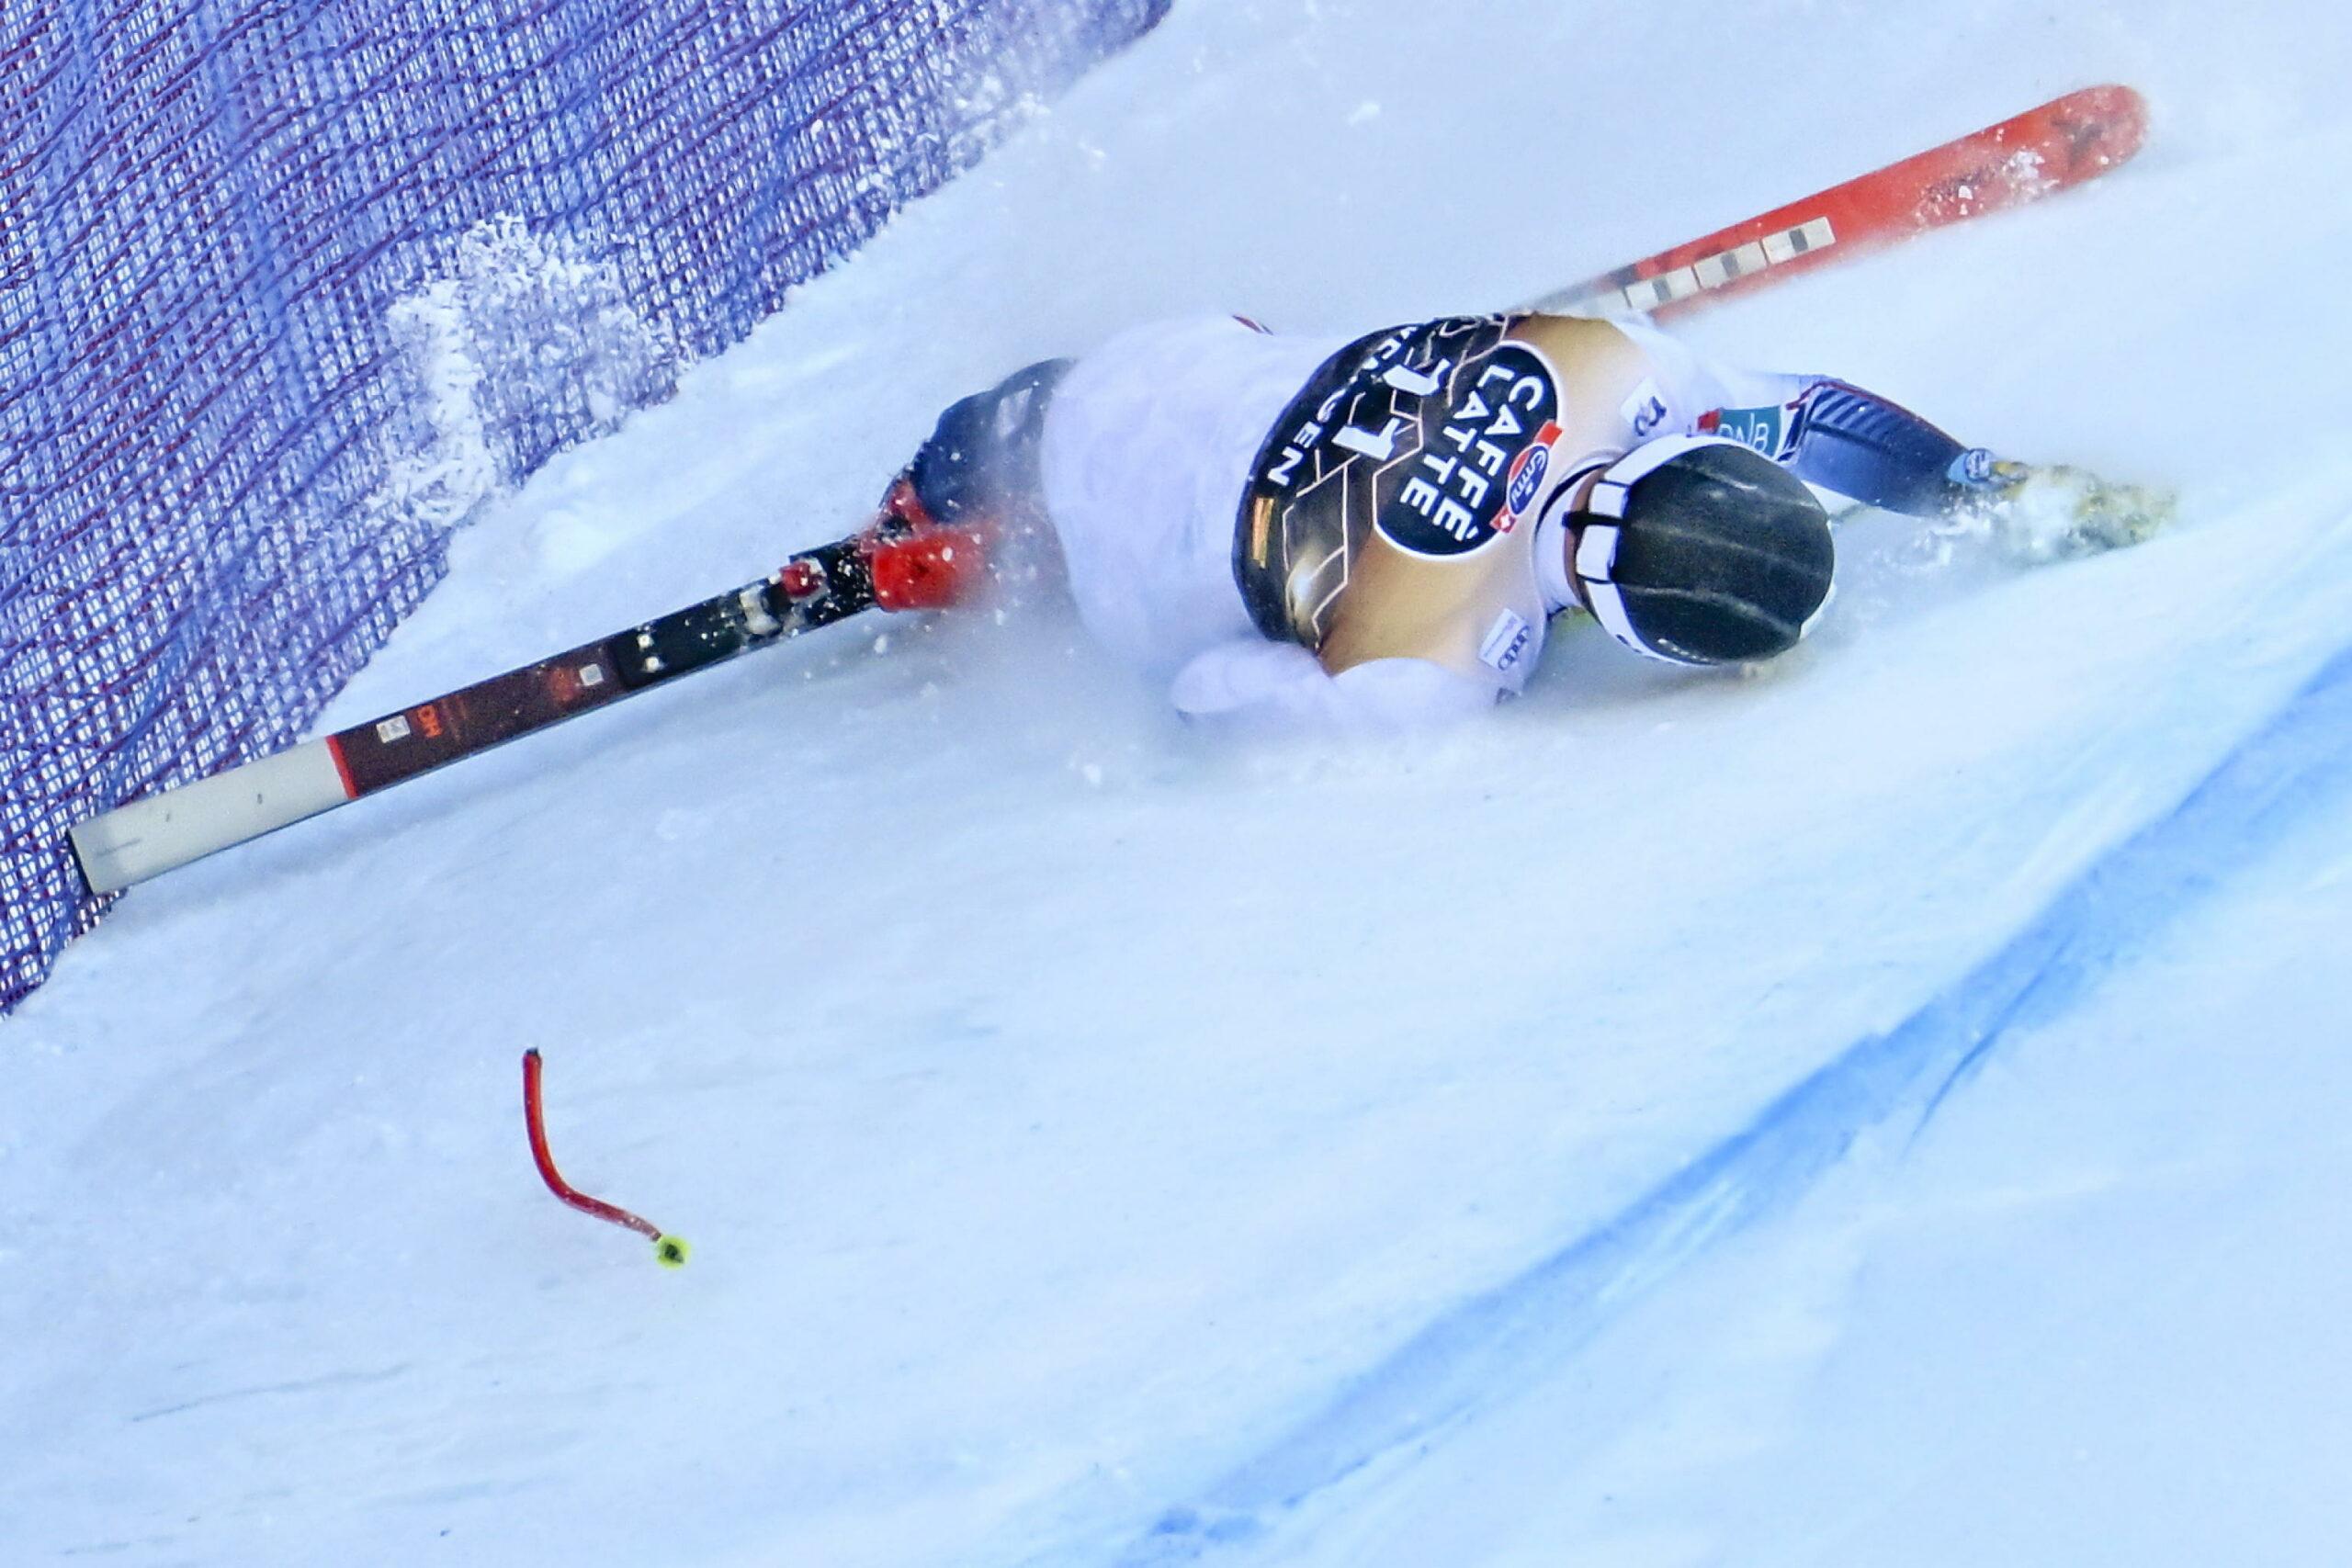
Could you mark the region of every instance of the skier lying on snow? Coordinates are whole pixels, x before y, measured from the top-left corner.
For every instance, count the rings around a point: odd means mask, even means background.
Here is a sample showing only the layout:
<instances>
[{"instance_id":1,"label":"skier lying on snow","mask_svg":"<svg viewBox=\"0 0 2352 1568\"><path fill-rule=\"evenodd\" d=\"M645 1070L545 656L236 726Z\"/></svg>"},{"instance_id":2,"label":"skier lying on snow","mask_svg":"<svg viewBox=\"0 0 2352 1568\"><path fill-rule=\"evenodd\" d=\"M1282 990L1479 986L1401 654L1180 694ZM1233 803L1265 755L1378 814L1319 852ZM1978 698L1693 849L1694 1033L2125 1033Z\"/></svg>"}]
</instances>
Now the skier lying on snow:
<instances>
[{"instance_id":1,"label":"skier lying on snow","mask_svg":"<svg viewBox=\"0 0 2352 1568\"><path fill-rule=\"evenodd\" d=\"M2037 469L1965 446L1880 396L1829 378L1737 372L1708 362L1648 324L1529 315L1449 319L1383 331L1349 343L1273 335L1237 318L1170 323L1131 331L1083 360L1039 363L950 408L886 499L881 534L971 539L1051 526L1081 620L1107 649L1169 687L1182 712L1390 725L1428 721L1486 707L1525 685L1554 614L1581 610L1635 652L1690 667L1765 660L1794 648L1829 597L1834 555L1828 514L1809 486L1915 516L1978 513L2005 527L2028 512L2055 512L2061 530L2021 542L2033 554L2080 553L2138 540L2162 522L2167 500L2068 469ZM948 603L971 575L969 554L925 589L898 595L908 605Z\"/></svg>"}]
</instances>

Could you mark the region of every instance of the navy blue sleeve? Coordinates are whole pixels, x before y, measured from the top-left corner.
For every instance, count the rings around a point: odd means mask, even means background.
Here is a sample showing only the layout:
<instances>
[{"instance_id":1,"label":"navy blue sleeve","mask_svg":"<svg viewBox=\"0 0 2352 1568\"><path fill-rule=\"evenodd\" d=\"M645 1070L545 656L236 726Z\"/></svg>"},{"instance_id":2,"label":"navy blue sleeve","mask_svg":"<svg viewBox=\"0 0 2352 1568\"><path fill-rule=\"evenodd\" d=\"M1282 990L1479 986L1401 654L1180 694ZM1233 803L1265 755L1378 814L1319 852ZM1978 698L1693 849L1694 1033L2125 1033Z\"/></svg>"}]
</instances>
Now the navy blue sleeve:
<instances>
[{"instance_id":1,"label":"navy blue sleeve","mask_svg":"<svg viewBox=\"0 0 2352 1568\"><path fill-rule=\"evenodd\" d=\"M1934 515L1949 510L1970 493L1973 479L1990 456L1965 446L1932 423L1879 395L1844 382L1826 379L1812 386L1801 399L1795 449L1787 465L1806 482L1884 510L1916 515Z\"/></svg>"},{"instance_id":2,"label":"navy blue sleeve","mask_svg":"<svg viewBox=\"0 0 2352 1568\"><path fill-rule=\"evenodd\" d=\"M1989 480L1993 458L1990 453L1964 446L1939 428L1886 398L1845 381L1824 376L1754 371L1713 361L1645 321L1613 323L1648 359L1666 402L1688 420L1690 430L1740 439L1787 467L1809 484L1887 510L1928 517L1947 512Z\"/></svg>"}]
</instances>

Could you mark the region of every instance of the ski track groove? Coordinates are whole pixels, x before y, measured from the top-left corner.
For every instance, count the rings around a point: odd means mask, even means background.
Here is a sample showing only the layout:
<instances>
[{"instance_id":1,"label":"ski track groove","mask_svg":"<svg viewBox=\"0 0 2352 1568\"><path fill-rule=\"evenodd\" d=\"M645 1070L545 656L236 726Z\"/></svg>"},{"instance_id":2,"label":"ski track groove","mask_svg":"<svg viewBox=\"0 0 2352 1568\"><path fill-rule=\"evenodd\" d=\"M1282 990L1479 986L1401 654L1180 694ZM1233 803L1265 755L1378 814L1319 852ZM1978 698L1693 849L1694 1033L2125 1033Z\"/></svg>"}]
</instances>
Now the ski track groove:
<instances>
[{"instance_id":1,"label":"ski track groove","mask_svg":"<svg viewBox=\"0 0 2352 1568\"><path fill-rule=\"evenodd\" d=\"M1924 1133L1940 1105L2008 1039L2061 1017L2113 967L2225 884L2231 873L2352 788L2352 645L2346 645L2167 811L2092 862L2011 939L1890 1031L1863 1037L1771 1103L1757 1118L1623 1209L1520 1275L1441 1315L1310 1418L1189 1503L1167 1508L1146 1532L1109 1557L1118 1568L1157 1568L1261 1542L1308 1501L1408 1445L1425 1450L1537 1381L1692 1255L1791 1206L1867 1132L1912 1109L1906 1145ZM1068 1561L1058 1551L1030 1562Z\"/></svg>"}]
</instances>

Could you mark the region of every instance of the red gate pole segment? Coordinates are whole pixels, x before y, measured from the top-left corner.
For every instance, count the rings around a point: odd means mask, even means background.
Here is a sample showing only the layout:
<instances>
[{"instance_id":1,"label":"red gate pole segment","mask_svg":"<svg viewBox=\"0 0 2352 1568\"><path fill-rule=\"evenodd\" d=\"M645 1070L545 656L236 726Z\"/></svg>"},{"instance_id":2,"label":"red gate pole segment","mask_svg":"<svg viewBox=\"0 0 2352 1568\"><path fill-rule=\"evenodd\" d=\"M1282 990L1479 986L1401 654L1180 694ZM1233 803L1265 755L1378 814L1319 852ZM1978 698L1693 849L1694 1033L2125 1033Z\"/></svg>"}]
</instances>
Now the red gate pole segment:
<instances>
[{"instance_id":1,"label":"red gate pole segment","mask_svg":"<svg viewBox=\"0 0 2352 1568\"><path fill-rule=\"evenodd\" d=\"M577 1190L563 1179L554 1164L544 1124L541 1057L537 1048L526 1050L523 1056L524 1100L527 1134L534 1160L546 1185L564 1203L582 1212L637 1232L652 1240L658 1261L667 1268L682 1267L690 1252L684 1239L666 1234L650 1222L633 1213Z\"/></svg>"}]
</instances>

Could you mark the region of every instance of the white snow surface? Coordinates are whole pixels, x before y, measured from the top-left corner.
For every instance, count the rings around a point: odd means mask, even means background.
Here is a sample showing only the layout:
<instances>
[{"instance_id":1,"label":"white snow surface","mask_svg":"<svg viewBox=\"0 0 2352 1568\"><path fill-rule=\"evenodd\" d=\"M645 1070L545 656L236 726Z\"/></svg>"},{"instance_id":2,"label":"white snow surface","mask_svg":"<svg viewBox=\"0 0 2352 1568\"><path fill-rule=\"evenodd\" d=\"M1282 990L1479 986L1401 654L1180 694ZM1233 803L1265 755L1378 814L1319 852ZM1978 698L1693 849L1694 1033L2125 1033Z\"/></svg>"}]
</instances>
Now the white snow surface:
<instances>
[{"instance_id":1,"label":"white snow surface","mask_svg":"<svg viewBox=\"0 0 2352 1568\"><path fill-rule=\"evenodd\" d=\"M325 716L335 728L706 596L858 521L947 400L1154 315L1227 308L1313 333L1510 304L2098 80L2133 82L2155 107L2150 151L2100 186L1726 306L1686 328L1711 353L1871 384L1996 449L2182 489L2183 524L2144 548L2028 573L1928 555L1913 525L1871 517L1844 535L1845 586L1815 643L1754 679L1684 679L1569 637L1522 702L1441 743L1220 742L1095 657L1047 594L996 616L852 626L698 677L139 889L0 1032L0 1559L7 1563L1125 1564L2340 1563L2352 1530L2346 946L2352 923L2351 454L2343 446L2352 22L2333 0L2052 7L2037 0L1770 0L1705 10L1471 0L1186 0L1161 28L618 434L560 457L461 539L452 577ZM691 1239L683 1271L539 1187L520 1125L518 1057L545 1052L553 1149L571 1178Z\"/></svg>"}]
</instances>

